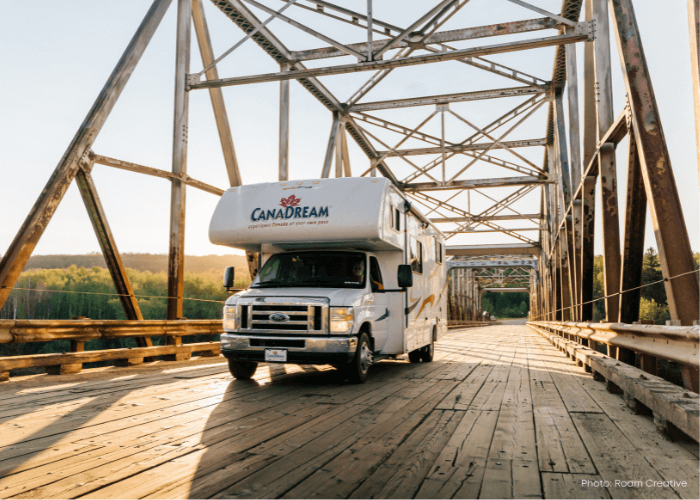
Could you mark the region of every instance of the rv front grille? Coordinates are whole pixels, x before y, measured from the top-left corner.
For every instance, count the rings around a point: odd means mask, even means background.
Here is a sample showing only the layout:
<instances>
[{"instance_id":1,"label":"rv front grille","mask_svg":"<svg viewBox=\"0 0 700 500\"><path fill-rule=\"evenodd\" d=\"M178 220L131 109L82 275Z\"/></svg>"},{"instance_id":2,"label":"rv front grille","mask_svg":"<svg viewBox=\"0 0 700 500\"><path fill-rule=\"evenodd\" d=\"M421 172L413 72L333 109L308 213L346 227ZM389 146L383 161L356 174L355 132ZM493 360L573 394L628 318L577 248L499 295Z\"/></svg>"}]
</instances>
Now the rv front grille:
<instances>
[{"instance_id":1,"label":"rv front grille","mask_svg":"<svg viewBox=\"0 0 700 500\"><path fill-rule=\"evenodd\" d=\"M275 303L266 298L265 304L259 304L253 301L240 306L240 329L258 333L279 333L302 334L306 333L319 334L324 333L325 327L324 317L328 317L328 305L319 305L318 300L312 304L302 303L303 299L291 302Z\"/></svg>"}]
</instances>

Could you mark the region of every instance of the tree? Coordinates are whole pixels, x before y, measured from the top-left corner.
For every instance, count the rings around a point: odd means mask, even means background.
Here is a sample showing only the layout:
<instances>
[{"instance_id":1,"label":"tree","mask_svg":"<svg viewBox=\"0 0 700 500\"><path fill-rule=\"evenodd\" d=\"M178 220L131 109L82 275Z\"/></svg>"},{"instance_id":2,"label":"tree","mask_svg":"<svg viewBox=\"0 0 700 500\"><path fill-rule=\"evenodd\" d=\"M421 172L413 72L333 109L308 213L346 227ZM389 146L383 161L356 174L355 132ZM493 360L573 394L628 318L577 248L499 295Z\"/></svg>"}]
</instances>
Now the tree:
<instances>
[{"instance_id":1,"label":"tree","mask_svg":"<svg viewBox=\"0 0 700 500\"><path fill-rule=\"evenodd\" d=\"M643 259L642 280L642 284L645 285L663 280L663 276L659 258L655 250L651 246L646 252ZM667 306L667 298L665 288L663 283L656 283L656 284L644 287L641 291L642 297L649 300L653 300L657 304L661 306Z\"/></svg>"}]
</instances>

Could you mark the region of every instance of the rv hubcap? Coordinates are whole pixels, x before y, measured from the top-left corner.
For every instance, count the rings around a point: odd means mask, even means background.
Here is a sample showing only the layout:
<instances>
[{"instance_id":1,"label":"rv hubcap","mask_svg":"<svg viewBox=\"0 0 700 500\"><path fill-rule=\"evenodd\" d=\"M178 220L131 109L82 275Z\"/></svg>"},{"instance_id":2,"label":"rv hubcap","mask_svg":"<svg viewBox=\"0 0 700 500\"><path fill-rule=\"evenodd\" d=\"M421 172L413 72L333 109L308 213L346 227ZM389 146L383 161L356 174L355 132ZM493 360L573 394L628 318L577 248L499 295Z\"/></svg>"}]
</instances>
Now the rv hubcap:
<instances>
[{"instance_id":1,"label":"rv hubcap","mask_svg":"<svg viewBox=\"0 0 700 500\"><path fill-rule=\"evenodd\" d=\"M363 343L361 348L360 355L360 367L363 373L367 371L372 363L372 353L368 347L367 343Z\"/></svg>"}]
</instances>

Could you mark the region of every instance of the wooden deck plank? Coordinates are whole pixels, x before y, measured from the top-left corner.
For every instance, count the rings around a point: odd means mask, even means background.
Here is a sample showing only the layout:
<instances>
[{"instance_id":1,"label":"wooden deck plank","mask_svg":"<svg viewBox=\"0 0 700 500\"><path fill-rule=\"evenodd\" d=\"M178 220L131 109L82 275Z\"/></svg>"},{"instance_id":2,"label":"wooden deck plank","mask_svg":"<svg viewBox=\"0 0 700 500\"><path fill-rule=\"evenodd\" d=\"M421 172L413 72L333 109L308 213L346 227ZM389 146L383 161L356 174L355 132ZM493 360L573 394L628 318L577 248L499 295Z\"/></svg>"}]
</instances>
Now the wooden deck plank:
<instances>
[{"instance_id":1,"label":"wooden deck plank","mask_svg":"<svg viewBox=\"0 0 700 500\"><path fill-rule=\"evenodd\" d=\"M602 484L603 480L599 475L583 474L572 474L550 473L545 473L542 473L542 481L545 498L574 499L601 499L610 498L607 489Z\"/></svg>"},{"instance_id":2,"label":"wooden deck plank","mask_svg":"<svg viewBox=\"0 0 700 500\"><path fill-rule=\"evenodd\" d=\"M698 471L697 449L665 440L648 417L632 414L620 397L612 394L535 332L523 326L496 326L452 331L436 345L435 362L411 364L402 359L377 364L364 385L345 384L329 366L261 365L254 382L234 381L223 363L197 362L169 365L88 371L62 379L33 376L0 387L0 489L3 497L32 498L413 498L594 498L621 497L696 498ZM688 487L621 485L592 487L593 481L640 480L688 481Z\"/></svg>"},{"instance_id":3,"label":"wooden deck plank","mask_svg":"<svg viewBox=\"0 0 700 500\"><path fill-rule=\"evenodd\" d=\"M391 419L385 421L364 436L351 448L342 453L335 459L284 495L283 498L347 498L362 482L369 473L386 459L415 427L434 409L437 404L455 385L455 381L438 381L430 389L423 392L393 414Z\"/></svg>"},{"instance_id":4,"label":"wooden deck plank","mask_svg":"<svg viewBox=\"0 0 700 500\"><path fill-rule=\"evenodd\" d=\"M537 438L539 467L540 471L554 472L595 474L596 470L570 416L544 361L548 356L557 356L551 349L543 350L543 344L535 344L529 349L530 385L533 393L534 417Z\"/></svg>"},{"instance_id":5,"label":"wooden deck plank","mask_svg":"<svg viewBox=\"0 0 700 500\"><path fill-rule=\"evenodd\" d=\"M429 469L437 459L438 455L454 432L462 417L458 412L437 410L431 413L428 417L399 447L392 455L351 494L350 498L413 498L420 486Z\"/></svg>"},{"instance_id":6,"label":"wooden deck plank","mask_svg":"<svg viewBox=\"0 0 700 500\"><path fill-rule=\"evenodd\" d=\"M680 498L673 489L654 486L646 487L645 481L662 481L661 477L605 414L596 414L574 413L572 418L584 442L601 477L610 484L607 488L613 498Z\"/></svg>"}]
</instances>

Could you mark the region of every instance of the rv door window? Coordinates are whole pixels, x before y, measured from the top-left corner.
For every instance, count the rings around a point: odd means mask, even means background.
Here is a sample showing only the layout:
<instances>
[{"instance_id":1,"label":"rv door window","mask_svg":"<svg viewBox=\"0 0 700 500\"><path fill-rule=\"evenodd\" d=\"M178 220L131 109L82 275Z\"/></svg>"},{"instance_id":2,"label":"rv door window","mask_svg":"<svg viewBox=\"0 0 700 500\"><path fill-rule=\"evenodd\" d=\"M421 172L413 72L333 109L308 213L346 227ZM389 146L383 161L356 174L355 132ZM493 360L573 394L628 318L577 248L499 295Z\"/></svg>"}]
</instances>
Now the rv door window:
<instances>
[{"instance_id":1,"label":"rv door window","mask_svg":"<svg viewBox=\"0 0 700 500\"><path fill-rule=\"evenodd\" d=\"M270 257L252 283L251 288L301 287L344 288L364 288L366 283L365 254L358 252L331 252L303 251L305 252L291 252L276 254Z\"/></svg>"},{"instance_id":2,"label":"rv door window","mask_svg":"<svg viewBox=\"0 0 700 500\"><path fill-rule=\"evenodd\" d=\"M439 265L443 262L442 251L442 244L435 239L435 243L436 255L435 254L436 261Z\"/></svg>"},{"instance_id":3,"label":"rv door window","mask_svg":"<svg viewBox=\"0 0 700 500\"><path fill-rule=\"evenodd\" d=\"M399 209L395 206L393 204L389 207L391 207L391 216L392 214L391 225L392 229L399 231L401 230L401 213Z\"/></svg>"},{"instance_id":4,"label":"rv door window","mask_svg":"<svg viewBox=\"0 0 700 500\"><path fill-rule=\"evenodd\" d=\"M423 250L422 245L415 237L411 237L410 244L410 264L413 271L420 274L423 272Z\"/></svg>"},{"instance_id":5,"label":"rv door window","mask_svg":"<svg viewBox=\"0 0 700 500\"><path fill-rule=\"evenodd\" d=\"M376 257L370 257L370 284L373 291L384 290L383 282L382 280L381 271Z\"/></svg>"}]
</instances>

